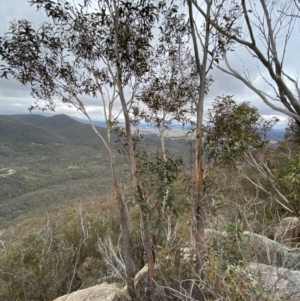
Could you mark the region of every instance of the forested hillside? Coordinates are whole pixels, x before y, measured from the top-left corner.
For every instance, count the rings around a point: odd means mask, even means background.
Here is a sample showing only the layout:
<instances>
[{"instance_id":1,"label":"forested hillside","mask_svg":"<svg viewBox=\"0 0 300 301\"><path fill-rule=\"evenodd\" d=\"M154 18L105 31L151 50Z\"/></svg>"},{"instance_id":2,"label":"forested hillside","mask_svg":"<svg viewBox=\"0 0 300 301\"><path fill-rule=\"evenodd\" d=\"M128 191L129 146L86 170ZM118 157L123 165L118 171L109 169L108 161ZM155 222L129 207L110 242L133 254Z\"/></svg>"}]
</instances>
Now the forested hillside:
<instances>
[{"instance_id":1,"label":"forested hillside","mask_svg":"<svg viewBox=\"0 0 300 301\"><path fill-rule=\"evenodd\" d=\"M1 145L0 154L0 182L1 186L0 195L1 206L0 211L0 224L2 228L8 225L20 216L24 218L28 215L35 215L39 212L44 212L50 208L75 202L82 201L94 196L106 196L112 194L112 188L105 150L101 142L92 131L90 125L80 123L65 115L60 115L49 117L33 114L25 115L0 115L0 141ZM167 146L176 153L185 154L185 149L190 148L188 143L183 136L182 139L175 140L167 139ZM153 152L157 152L158 139L156 133L145 138L145 143ZM125 159L117 156L117 167L120 172L126 168ZM121 179L126 183L126 176L121 175ZM99 131L105 133L105 128L98 128Z\"/></svg>"}]
</instances>

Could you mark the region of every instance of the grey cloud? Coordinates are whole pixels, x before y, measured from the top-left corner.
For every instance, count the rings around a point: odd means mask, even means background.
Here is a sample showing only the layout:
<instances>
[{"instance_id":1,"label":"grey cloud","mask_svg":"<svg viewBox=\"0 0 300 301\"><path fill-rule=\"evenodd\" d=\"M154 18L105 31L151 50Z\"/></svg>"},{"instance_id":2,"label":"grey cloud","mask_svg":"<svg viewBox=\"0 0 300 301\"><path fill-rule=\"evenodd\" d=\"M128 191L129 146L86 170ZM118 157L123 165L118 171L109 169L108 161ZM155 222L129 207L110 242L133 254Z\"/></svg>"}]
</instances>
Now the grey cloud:
<instances>
[{"instance_id":1,"label":"grey cloud","mask_svg":"<svg viewBox=\"0 0 300 301\"><path fill-rule=\"evenodd\" d=\"M28 107L29 107L31 103L30 100L24 98L20 98L10 97L11 98L4 97L0 97L0 114L9 114L28 113Z\"/></svg>"},{"instance_id":2,"label":"grey cloud","mask_svg":"<svg viewBox=\"0 0 300 301\"><path fill-rule=\"evenodd\" d=\"M261 98L239 80L232 76L227 74L216 68L212 73L216 80L208 96L211 99L217 96L228 95L234 95L234 98L239 102L244 101L248 101L259 110L260 114L267 116L273 116L275 115L281 118L286 118L284 114L275 111L265 104ZM231 66L243 75L246 74L257 88L270 94L275 97L275 95L270 86L263 78L264 77L272 83L269 75L263 66L258 62L243 48L238 48L238 50L228 55L228 60ZM293 65L291 57L287 57L286 64L287 68ZM275 106L283 107L280 102L275 102ZM223 67L226 64L222 63Z\"/></svg>"},{"instance_id":3,"label":"grey cloud","mask_svg":"<svg viewBox=\"0 0 300 301\"><path fill-rule=\"evenodd\" d=\"M23 86L18 82L15 80L11 78L7 80L2 78L0 80L0 88L1 86L0 92L0 96L6 96L6 95L10 97L24 97L24 95L29 95L30 93L30 88L28 87Z\"/></svg>"},{"instance_id":4,"label":"grey cloud","mask_svg":"<svg viewBox=\"0 0 300 301\"><path fill-rule=\"evenodd\" d=\"M274 111L264 104L262 100L242 83L233 77L225 74L214 67L212 74L216 81L213 84L205 102L205 108L209 108L215 97L229 94L234 96L237 101L249 101L258 108L260 113L267 116L275 115L282 116L282 115ZM22 86L14 80L8 80L0 79L0 113L6 112L9 113L27 112L27 108L35 101L30 96L30 89ZM0 18L1 22L0 31L0 36L8 29L10 21L24 18L34 22L37 26L48 19L42 11L37 12L35 7L31 7L26 0L0 0ZM253 57L243 48L239 48L234 52L229 54L229 62L239 71L243 71L243 61L248 70L252 80L254 81L259 78L259 73ZM300 70L298 58L295 56L299 51L298 32L292 38L297 42L291 43L286 55L286 65L288 69L293 75ZM96 118L103 118L102 102L100 97L96 99L82 95L81 99L87 107L90 114ZM66 106L59 104L56 109L56 113L64 113L72 115L81 116L75 109L71 109ZM254 83L261 89L268 90L269 88L261 79ZM116 112L121 109L120 103L116 103Z\"/></svg>"},{"instance_id":5,"label":"grey cloud","mask_svg":"<svg viewBox=\"0 0 300 301\"><path fill-rule=\"evenodd\" d=\"M36 24L40 24L46 20L46 16L41 9L41 11L37 11L35 7L30 5L26 0L2 0L0 3L0 9L1 21L0 34L2 34L9 29L9 22L16 20L22 19L26 19L32 21Z\"/></svg>"}]
</instances>

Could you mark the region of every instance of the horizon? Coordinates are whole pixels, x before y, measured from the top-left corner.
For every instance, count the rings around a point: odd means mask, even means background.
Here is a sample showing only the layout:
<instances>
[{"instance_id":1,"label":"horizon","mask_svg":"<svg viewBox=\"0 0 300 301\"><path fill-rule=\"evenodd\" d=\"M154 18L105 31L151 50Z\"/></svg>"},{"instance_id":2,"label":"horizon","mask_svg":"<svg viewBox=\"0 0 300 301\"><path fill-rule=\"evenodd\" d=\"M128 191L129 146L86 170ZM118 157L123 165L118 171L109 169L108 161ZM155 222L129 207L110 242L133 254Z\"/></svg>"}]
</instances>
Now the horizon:
<instances>
[{"instance_id":1,"label":"horizon","mask_svg":"<svg viewBox=\"0 0 300 301\"><path fill-rule=\"evenodd\" d=\"M56 116L65 116L79 123L88 125L90 124L87 119L81 118L76 116L63 113L39 112L30 112L26 114L25 113L21 114L0 114L0 116L14 116L31 115L42 116L46 118L50 118ZM187 123L184 127L180 124L174 124L174 121L170 129L165 132L166 137L173 138L179 138L185 136L191 128ZM279 124L280 125L275 126L266 134L265 138L273 142L280 141L284 140L284 136L286 129L287 123L283 126ZM149 135L158 135L157 130L154 125L141 121L138 127L144 134ZM94 125L99 127L106 128L106 121L103 119L95 119L93 121ZM121 126L123 124L123 120L118 120Z\"/></svg>"},{"instance_id":2,"label":"horizon","mask_svg":"<svg viewBox=\"0 0 300 301\"><path fill-rule=\"evenodd\" d=\"M51 112L35 112L21 113L17 113L13 112L15 113L10 113L0 114L0 116L21 115L40 115L46 117L50 117L62 115L68 116L74 120L77 120L82 123L86 124L90 124L90 123L87 118L83 117L85 116L80 117L73 115L65 113ZM285 130L287 126L287 123L277 122L272 128L272 130ZM186 128L189 124L187 123L184 125L178 122L174 121L171 124L176 127ZM141 121L138 123L144 126L155 127L153 124L145 122L146 121ZM105 119L95 119L91 118L94 123L106 123ZM122 119L118 119L119 123L121 124L125 121Z\"/></svg>"},{"instance_id":3,"label":"horizon","mask_svg":"<svg viewBox=\"0 0 300 301\"><path fill-rule=\"evenodd\" d=\"M69 114L65 113L53 112L34 112L22 113L18 113L12 112L14 113L10 113L0 114L1 115L41 115L47 117L51 117L57 115L64 115L69 117L75 120L77 120L83 123L89 124L88 120L85 116L79 117L76 115ZM280 121L274 125L272 129L275 130L285 130L287 126L287 119L286 122L280 122ZM172 124L177 127L182 127L182 128L186 127L188 124L187 122L184 127L182 124L178 122L174 121L170 124ZM93 122L106 123L105 119L93 119L92 117ZM142 121L138 124L146 125L144 126L154 127L153 125L145 122L146 121ZM125 121L122 119L118 119L119 123L121 124Z\"/></svg>"}]
</instances>

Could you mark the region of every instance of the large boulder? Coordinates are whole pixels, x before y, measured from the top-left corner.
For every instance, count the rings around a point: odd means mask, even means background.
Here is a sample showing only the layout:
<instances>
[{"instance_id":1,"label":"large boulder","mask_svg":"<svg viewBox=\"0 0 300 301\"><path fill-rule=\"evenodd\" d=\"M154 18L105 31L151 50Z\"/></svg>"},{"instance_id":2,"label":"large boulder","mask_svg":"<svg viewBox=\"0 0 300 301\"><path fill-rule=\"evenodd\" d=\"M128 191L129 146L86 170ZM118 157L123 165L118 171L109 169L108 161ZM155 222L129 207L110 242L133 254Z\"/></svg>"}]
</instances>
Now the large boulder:
<instances>
[{"instance_id":1,"label":"large boulder","mask_svg":"<svg viewBox=\"0 0 300 301\"><path fill-rule=\"evenodd\" d=\"M289 269L300 270L300 248L291 248L264 236L247 231L241 233L233 240L229 238L231 234L210 229L205 229L205 240L207 249L213 248L213 249L217 248L221 249L225 248L230 251L233 250L233 252L239 253L242 258L248 262L255 262ZM188 247L182 249L183 258L190 261L191 254L195 259L195 254ZM230 244L235 244L231 248Z\"/></svg>"},{"instance_id":2,"label":"large boulder","mask_svg":"<svg viewBox=\"0 0 300 301\"><path fill-rule=\"evenodd\" d=\"M277 300L283 300L296 301L300 300L300 271L295 271L283 268L279 268L263 264L254 263L250 263L249 268L250 272L255 275L259 278L259 282L264 292L272 296Z\"/></svg>"},{"instance_id":3,"label":"large boulder","mask_svg":"<svg viewBox=\"0 0 300 301\"><path fill-rule=\"evenodd\" d=\"M81 290L76 291L72 293L62 296L54 300L55 301L129 301L130 299L125 293L124 291L116 287L114 284L102 283L102 284Z\"/></svg>"},{"instance_id":4,"label":"large boulder","mask_svg":"<svg viewBox=\"0 0 300 301\"><path fill-rule=\"evenodd\" d=\"M264 236L259 235L251 232L244 232L241 236L240 248L242 252L245 259L249 262L255 262L273 266L276 267L280 267L289 269L300 270L300 248L290 248L283 245Z\"/></svg>"},{"instance_id":5,"label":"large boulder","mask_svg":"<svg viewBox=\"0 0 300 301\"><path fill-rule=\"evenodd\" d=\"M242 258L248 262L255 262L289 269L300 270L300 248L291 248L264 236L247 231L240 233L238 237L233 241L229 239L228 233L214 230L205 230L206 238L206 244L207 248L215 248L225 246L229 250L235 250L235 252L239 252ZM185 250L184 256L184 258L189 257L185 253L192 253ZM235 243L234 248L230 247L229 243Z\"/></svg>"},{"instance_id":6,"label":"large boulder","mask_svg":"<svg viewBox=\"0 0 300 301\"><path fill-rule=\"evenodd\" d=\"M283 218L280 223L274 236L276 241L289 247L291 247L295 248L300 247L300 220L296 217L286 217L288 218Z\"/></svg>"}]
</instances>

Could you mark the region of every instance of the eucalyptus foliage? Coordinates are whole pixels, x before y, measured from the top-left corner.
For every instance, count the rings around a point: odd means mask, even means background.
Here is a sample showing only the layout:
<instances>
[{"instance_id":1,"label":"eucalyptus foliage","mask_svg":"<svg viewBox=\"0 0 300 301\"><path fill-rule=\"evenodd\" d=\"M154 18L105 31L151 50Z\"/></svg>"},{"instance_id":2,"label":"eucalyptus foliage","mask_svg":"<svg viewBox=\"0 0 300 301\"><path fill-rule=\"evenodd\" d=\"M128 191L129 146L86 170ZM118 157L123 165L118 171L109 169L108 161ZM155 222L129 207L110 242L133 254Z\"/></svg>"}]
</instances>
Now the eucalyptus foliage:
<instances>
[{"instance_id":1,"label":"eucalyptus foliage","mask_svg":"<svg viewBox=\"0 0 300 301\"><path fill-rule=\"evenodd\" d=\"M268 143L266 136L268 132L277 121L277 118L265 119L259 114L257 109L247 102L238 103L229 95L222 97L217 97L210 111L209 109L207 123L204 132L205 139L204 148L204 153L206 154L208 161L224 164L232 163L244 154L246 150L250 148L254 149L261 148Z\"/></svg>"},{"instance_id":2,"label":"eucalyptus foliage","mask_svg":"<svg viewBox=\"0 0 300 301\"><path fill-rule=\"evenodd\" d=\"M148 123L152 124L163 134L165 130L171 129L171 125L174 121L183 125L192 123L191 117L195 114L195 103L191 97L197 94L199 89L199 76L195 69L195 61L189 48L190 37L189 35L190 29L185 14L175 14L171 11L167 11L159 27L158 44L154 47L149 61L152 67L140 89L138 97L139 104L132 107L133 120L137 122L141 119Z\"/></svg>"},{"instance_id":3,"label":"eucalyptus foliage","mask_svg":"<svg viewBox=\"0 0 300 301\"><path fill-rule=\"evenodd\" d=\"M83 5L73 6L67 1L37 0L30 0L29 3L46 12L50 20L37 27L29 20L19 20L11 22L9 30L0 41L0 55L5 64L1 66L1 77L14 76L22 85L30 85L33 97L38 101L30 108L54 109L58 99L79 108L84 96L97 97L105 85L113 87L116 80L116 70L119 65L121 71L120 78L123 86L129 85L132 89L136 83L132 84L131 80L137 81L148 69L147 61L151 48L150 43L153 37L152 29L158 17L159 9L164 6L163 1L154 5L152 1L121 1L120 6L116 8L113 1L97 1L97 6L92 8L92 1L85 1ZM42 99L44 103L36 103Z\"/></svg>"}]
</instances>

